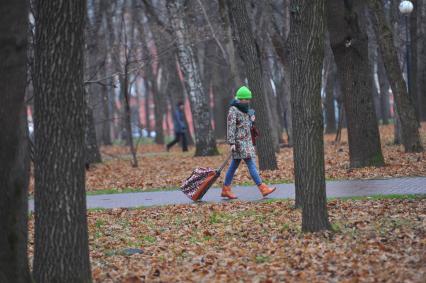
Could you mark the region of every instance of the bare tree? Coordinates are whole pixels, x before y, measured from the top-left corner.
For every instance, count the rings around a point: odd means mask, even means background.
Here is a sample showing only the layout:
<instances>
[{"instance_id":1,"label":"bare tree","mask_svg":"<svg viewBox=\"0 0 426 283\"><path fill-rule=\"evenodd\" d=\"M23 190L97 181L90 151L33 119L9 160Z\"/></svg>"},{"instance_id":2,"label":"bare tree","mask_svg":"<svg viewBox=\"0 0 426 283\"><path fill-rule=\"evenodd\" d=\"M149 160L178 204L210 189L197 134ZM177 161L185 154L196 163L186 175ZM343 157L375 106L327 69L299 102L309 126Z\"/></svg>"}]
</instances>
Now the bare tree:
<instances>
[{"instance_id":1,"label":"bare tree","mask_svg":"<svg viewBox=\"0 0 426 283\"><path fill-rule=\"evenodd\" d=\"M193 117L193 122L195 133L196 156L202 156L215 155L218 153L211 123L211 116L208 101L208 97L204 90L192 48L190 42L188 41L187 26L184 20L184 5L182 0L175 1L167 0L167 7L176 39L177 53L180 67L184 76L184 82L188 93L191 106L191 110Z\"/></svg>"},{"instance_id":2,"label":"bare tree","mask_svg":"<svg viewBox=\"0 0 426 283\"><path fill-rule=\"evenodd\" d=\"M158 144L164 144L163 120L163 116L165 111L165 104L163 94L159 89L158 84L158 73L159 66L156 71L154 68L154 63L156 66L159 62L158 57L151 53L148 45L150 41L152 45L159 43L157 32L150 32L144 28L149 26L145 24L145 16L144 13L138 11L136 8L135 0L133 0L133 13L132 15L137 24L137 27L141 43L142 41L142 49L144 53L146 53L149 58L153 57L153 60L146 60L148 61L144 69L146 77L150 84L150 88L152 91L152 95L154 102L155 124L155 142ZM146 21L148 24L148 19Z\"/></svg>"},{"instance_id":3,"label":"bare tree","mask_svg":"<svg viewBox=\"0 0 426 283\"><path fill-rule=\"evenodd\" d=\"M86 213L84 151L85 105L83 85L83 71L84 27L86 7L86 0L64 1L55 1L37 0L36 8L35 70L34 74L35 106L35 224L34 275L36 282L91 282L91 276L88 241L88 233Z\"/></svg>"},{"instance_id":4,"label":"bare tree","mask_svg":"<svg viewBox=\"0 0 426 283\"><path fill-rule=\"evenodd\" d=\"M259 159L259 166L261 170L273 170L277 169L277 165L272 134L270 109L269 100L266 93L264 84L265 80L264 75L264 71L262 66L260 50L259 46L255 39L249 17L246 8L246 2L241 0L228 1L231 22L239 37L235 41L244 63L249 86L253 93L253 105L257 113L256 117L257 123L261 133L257 143L257 147Z\"/></svg>"},{"instance_id":5,"label":"bare tree","mask_svg":"<svg viewBox=\"0 0 426 283\"><path fill-rule=\"evenodd\" d=\"M120 87L122 100L124 104L124 121L125 137L129 146L132 157L132 167L138 167L138 162L136 154L136 148L134 144L132 129L132 115L130 101L131 94L130 93L131 76L132 74L130 70L132 64L135 59L135 55L136 49L134 45L135 40L134 35L135 23L133 20L129 26L125 17L127 5L123 5L121 17L120 42L119 50L118 52L123 55L123 60L120 60L120 67L121 71L119 75ZM129 39L128 33L130 33L130 37Z\"/></svg>"},{"instance_id":6,"label":"bare tree","mask_svg":"<svg viewBox=\"0 0 426 283\"><path fill-rule=\"evenodd\" d=\"M368 0L370 10L369 10L383 60L388 76L390 85L392 89L397 106L397 108L401 123L402 141L406 152L419 152L423 151L418 128L418 123L413 103L408 95L407 89L402 74L398 60L397 53L393 41L393 34L385 18L383 3L379 0Z\"/></svg>"},{"instance_id":7,"label":"bare tree","mask_svg":"<svg viewBox=\"0 0 426 283\"><path fill-rule=\"evenodd\" d=\"M270 2L273 6L272 25L270 32L271 43L283 67L284 74L282 82L282 90L279 94L283 105L284 115L288 138L288 145L293 146L293 134L291 106L290 79L290 69L289 46L288 37L290 29L290 8L289 10L290 0L284 0L281 6L277 7L275 1ZM278 21L282 21L282 23Z\"/></svg>"},{"instance_id":8,"label":"bare tree","mask_svg":"<svg viewBox=\"0 0 426 283\"><path fill-rule=\"evenodd\" d=\"M314 2L307 0L292 0L291 27L289 36L291 60L291 86L293 118L295 176L296 192L296 205L302 206L302 230L312 232L331 228L328 218L326 203L324 156L323 127L321 104L321 75L324 56L325 19L325 0L318 0Z\"/></svg>"}]
</instances>

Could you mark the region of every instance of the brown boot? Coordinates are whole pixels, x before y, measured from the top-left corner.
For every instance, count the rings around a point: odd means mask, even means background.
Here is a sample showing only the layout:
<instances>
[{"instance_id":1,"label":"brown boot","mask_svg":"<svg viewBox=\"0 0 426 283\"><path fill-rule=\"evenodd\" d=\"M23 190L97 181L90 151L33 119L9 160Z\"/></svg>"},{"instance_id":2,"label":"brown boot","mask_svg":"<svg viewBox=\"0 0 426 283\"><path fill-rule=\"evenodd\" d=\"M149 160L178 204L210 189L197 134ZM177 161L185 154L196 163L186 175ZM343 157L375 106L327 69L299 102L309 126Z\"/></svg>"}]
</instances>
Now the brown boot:
<instances>
[{"instance_id":1,"label":"brown boot","mask_svg":"<svg viewBox=\"0 0 426 283\"><path fill-rule=\"evenodd\" d=\"M231 188L230 186L223 186L222 190L221 197L225 197L229 199L237 199L237 197L232 193Z\"/></svg>"},{"instance_id":2,"label":"brown boot","mask_svg":"<svg viewBox=\"0 0 426 283\"><path fill-rule=\"evenodd\" d=\"M262 183L258 187L263 197L265 197L270 194L276 190L276 187L272 188L270 188L266 185Z\"/></svg>"}]
</instances>

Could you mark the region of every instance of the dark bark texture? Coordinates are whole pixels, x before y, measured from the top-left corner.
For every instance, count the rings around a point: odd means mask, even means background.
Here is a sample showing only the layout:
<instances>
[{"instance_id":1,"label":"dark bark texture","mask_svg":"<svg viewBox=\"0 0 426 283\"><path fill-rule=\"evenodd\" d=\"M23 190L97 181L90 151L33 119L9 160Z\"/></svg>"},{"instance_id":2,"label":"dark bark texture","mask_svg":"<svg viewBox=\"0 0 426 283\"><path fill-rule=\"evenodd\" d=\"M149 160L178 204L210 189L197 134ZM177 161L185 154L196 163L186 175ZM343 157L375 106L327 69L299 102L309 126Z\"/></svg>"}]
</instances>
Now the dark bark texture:
<instances>
[{"instance_id":1,"label":"dark bark texture","mask_svg":"<svg viewBox=\"0 0 426 283\"><path fill-rule=\"evenodd\" d=\"M393 34L385 18L383 3L379 0L369 0L370 15L375 31L385 68L387 72L390 85L392 89L397 107L401 124L402 138L402 143L404 146L406 152L419 152L423 151L418 128L418 123L413 103L408 94L406 86L402 74L398 60L397 53L393 41Z\"/></svg>"},{"instance_id":2,"label":"dark bark texture","mask_svg":"<svg viewBox=\"0 0 426 283\"><path fill-rule=\"evenodd\" d=\"M27 228L29 164L29 152L27 146L27 126L24 97L25 97L26 77L27 25L28 13L27 0L7 0L1 2L0 9L0 126L1 130L0 139L0 282L9 283L18 283L31 282L27 252L27 243L28 233Z\"/></svg>"},{"instance_id":3,"label":"dark bark texture","mask_svg":"<svg viewBox=\"0 0 426 283\"><path fill-rule=\"evenodd\" d=\"M418 7L417 3L421 1L415 0L411 0L414 8L408 19L406 21L406 25L408 25L409 31L409 38L407 46L409 49L409 55L407 63L409 68L408 72L410 77L409 84L409 94L413 103L415 110L417 120L420 121L419 109L418 100L418 86L417 81L418 63L418 34L417 15L419 14Z\"/></svg>"},{"instance_id":4,"label":"dark bark texture","mask_svg":"<svg viewBox=\"0 0 426 283\"><path fill-rule=\"evenodd\" d=\"M208 95L205 93L198 68L191 45L188 39L187 27L183 17L184 1L175 1L167 0L167 6L176 38L178 57L180 67L184 76L184 81L191 105L191 110L193 117L193 122L195 133L195 145L196 147L195 156L206 156L218 154L214 133L211 123L211 118Z\"/></svg>"},{"instance_id":5,"label":"dark bark texture","mask_svg":"<svg viewBox=\"0 0 426 283\"><path fill-rule=\"evenodd\" d=\"M420 18L418 22L419 26L418 25L419 30L418 43L418 68L417 72L418 76L417 81L418 85L419 105L419 110L421 117L421 121L426 121L426 0L418 1L418 10L419 8L418 14Z\"/></svg>"},{"instance_id":6,"label":"dark bark texture","mask_svg":"<svg viewBox=\"0 0 426 283\"><path fill-rule=\"evenodd\" d=\"M36 150L35 171L35 237L33 274L36 282L91 282L86 211L84 152L85 104L83 85L83 65L84 28L86 5L86 0L60 1L38 0L36 4L36 13L35 76L34 80L35 92L35 146Z\"/></svg>"},{"instance_id":7,"label":"dark bark texture","mask_svg":"<svg viewBox=\"0 0 426 283\"><path fill-rule=\"evenodd\" d=\"M101 155L99 149L97 142L95 124L93 110L86 104L86 110L85 139L85 161L86 167L91 164L96 163L101 163L102 161Z\"/></svg>"},{"instance_id":8,"label":"dark bark texture","mask_svg":"<svg viewBox=\"0 0 426 283\"><path fill-rule=\"evenodd\" d=\"M27 232L28 202L29 154L27 140L27 134L28 130L25 112L25 91L27 70L26 65L28 12L27 1L23 0L16 1L6 0L0 6L0 127L2 131L0 138L0 262L0 282L11 283L31 282L30 272L28 264L27 248L28 230Z\"/></svg>"},{"instance_id":9,"label":"dark bark texture","mask_svg":"<svg viewBox=\"0 0 426 283\"><path fill-rule=\"evenodd\" d=\"M373 78L370 66L368 51L367 22L364 15L363 10L366 6L360 1L351 1L331 0L327 2L327 19L331 46L334 56L343 93L343 103L347 121L350 162L351 167L380 166L384 165L384 161L382 153L378 125L373 102Z\"/></svg>"},{"instance_id":10,"label":"dark bark texture","mask_svg":"<svg viewBox=\"0 0 426 283\"><path fill-rule=\"evenodd\" d=\"M321 74L324 55L325 1L319 0L312 2L308 0L292 0L291 5L290 43L291 65L291 86L293 122L296 200L302 207L302 230L311 232L327 229L331 229L327 214L326 200L324 158L323 125L321 102Z\"/></svg>"},{"instance_id":11,"label":"dark bark texture","mask_svg":"<svg viewBox=\"0 0 426 283\"><path fill-rule=\"evenodd\" d=\"M244 64L249 87L253 94L252 104L256 112L256 124L260 131L260 136L257 140L257 151L259 158L259 164L260 170L273 170L277 169L277 164L274 147L271 122L271 114L269 102L264 84L264 72L262 66L260 50L252 31L250 20L246 8L246 1L240 0L228 1L230 17L238 36L238 40L235 41Z\"/></svg>"}]
</instances>

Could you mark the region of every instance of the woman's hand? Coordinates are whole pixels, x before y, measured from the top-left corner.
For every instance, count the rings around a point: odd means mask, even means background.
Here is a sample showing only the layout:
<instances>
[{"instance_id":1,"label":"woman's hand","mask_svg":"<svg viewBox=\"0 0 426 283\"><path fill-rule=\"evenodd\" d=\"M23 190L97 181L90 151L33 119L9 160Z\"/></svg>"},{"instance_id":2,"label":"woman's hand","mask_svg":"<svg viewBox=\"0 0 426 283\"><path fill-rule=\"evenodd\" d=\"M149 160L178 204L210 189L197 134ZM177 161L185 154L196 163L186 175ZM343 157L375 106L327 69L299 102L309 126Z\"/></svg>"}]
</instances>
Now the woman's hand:
<instances>
[{"instance_id":1,"label":"woman's hand","mask_svg":"<svg viewBox=\"0 0 426 283\"><path fill-rule=\"evenodd\" d=\"M231 152L233 152L237 149L236 148L235 144L233 144L230 146Z\"/></svg>"}]
</instances>

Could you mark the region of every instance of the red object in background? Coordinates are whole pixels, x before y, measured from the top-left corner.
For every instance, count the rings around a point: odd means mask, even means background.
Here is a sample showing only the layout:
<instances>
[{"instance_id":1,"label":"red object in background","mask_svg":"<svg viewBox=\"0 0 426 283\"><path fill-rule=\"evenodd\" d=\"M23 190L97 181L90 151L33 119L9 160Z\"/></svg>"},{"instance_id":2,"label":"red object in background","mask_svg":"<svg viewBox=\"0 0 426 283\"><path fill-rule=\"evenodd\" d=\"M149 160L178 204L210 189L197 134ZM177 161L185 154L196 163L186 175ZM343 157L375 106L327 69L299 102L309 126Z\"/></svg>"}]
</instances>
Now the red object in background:
<instances>
[{"instance_id":1,"label":"red object in background","mask_svg":"<svg viewBox=\"0 0 426 283\"><path fill-rule=\"evenodd\" d=\"M258 130L255 126L256 125L253 125L250 130L251 132L251 136L253 145L256 145L256 139L259 135L259 131Z\"/></svg>"}]
</instances>

